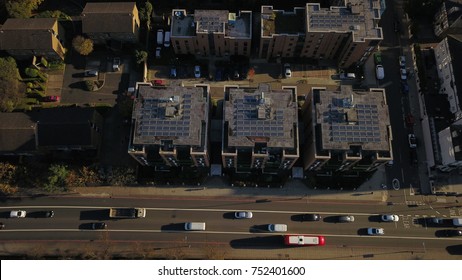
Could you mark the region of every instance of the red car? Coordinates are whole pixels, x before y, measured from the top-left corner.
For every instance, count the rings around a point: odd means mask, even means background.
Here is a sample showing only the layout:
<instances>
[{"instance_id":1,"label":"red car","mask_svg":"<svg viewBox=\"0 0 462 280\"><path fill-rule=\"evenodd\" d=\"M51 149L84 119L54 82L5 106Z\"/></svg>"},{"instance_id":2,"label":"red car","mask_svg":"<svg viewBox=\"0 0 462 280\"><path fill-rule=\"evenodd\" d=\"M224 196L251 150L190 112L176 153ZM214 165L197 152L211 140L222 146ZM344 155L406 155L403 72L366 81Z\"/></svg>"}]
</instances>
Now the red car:
<instances>
[{"instance_id":1,"label":"red car","mask_svg":"<svg viewBox=\"0 0 462 280\"><path fill-rule=\"evenodd\" d=\"M60 100L60 96L47 96L42 100L45 102L59 102Z\"/></svg>"}]
</instances>

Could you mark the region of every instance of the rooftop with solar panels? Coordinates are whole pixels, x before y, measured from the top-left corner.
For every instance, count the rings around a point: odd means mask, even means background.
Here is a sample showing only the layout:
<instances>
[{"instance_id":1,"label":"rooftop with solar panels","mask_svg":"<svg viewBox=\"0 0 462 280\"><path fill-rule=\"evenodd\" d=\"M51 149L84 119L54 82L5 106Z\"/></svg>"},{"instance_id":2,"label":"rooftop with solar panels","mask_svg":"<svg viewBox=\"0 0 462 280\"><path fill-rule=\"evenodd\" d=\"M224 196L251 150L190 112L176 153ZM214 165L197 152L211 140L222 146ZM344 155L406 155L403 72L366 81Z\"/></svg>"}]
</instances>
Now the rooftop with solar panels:
<instances>
[{"instance_id":1,"label":"rooftop with solar panels","mask_svg":"<svg viewBox=\"0 0 462 280\"><path fill-rule=\"evenodd\" d=\"M326 150L348 150L352 144L361 146L363 150L367 150L384 151L389 150L389 133L387 128L390 124L388 108L383 90L357 93L352 90L351 86L341 86L340 91L320 91L319 96L320 102L316 104L316 123L321 125L322 141L322 147Z\"/></svg>"},{"instance_id":2,"label":"rooftop with solar panels","mask_svg":"<svg viewBox=\"0 0 462 280\"><path fill-rule=\"evenodd\" d=\"M293 128L297 126L297 105L294 93L290 90L270 90L268 85L260 85L259 89L253 89L233 88L229 90L229 101L225 101L225 121L229 123L228 136L228 146L239 147L253 147L256 142L266 142L268 147L294 148L294 137L297 137L297 131Z\"/></svg>"},{"instance_id":3,"label":"rooftop with solar panels","mask_svg":"<svg viewBox=\"0 0 462 280\"><path fill-rule=\"evenodd\" d=\"M207 99L203 94L203 89L199 87L188 88L184 87L171 87L159 88L148 86L140 86L138 90L138 95L135 101L133 116L135 120L134 135L133 144L152 145L157 145L166 140L171 140L173 145L202 146L201 134L202 124L208 122L207 109Z\"/></svg>"}]
</instances>

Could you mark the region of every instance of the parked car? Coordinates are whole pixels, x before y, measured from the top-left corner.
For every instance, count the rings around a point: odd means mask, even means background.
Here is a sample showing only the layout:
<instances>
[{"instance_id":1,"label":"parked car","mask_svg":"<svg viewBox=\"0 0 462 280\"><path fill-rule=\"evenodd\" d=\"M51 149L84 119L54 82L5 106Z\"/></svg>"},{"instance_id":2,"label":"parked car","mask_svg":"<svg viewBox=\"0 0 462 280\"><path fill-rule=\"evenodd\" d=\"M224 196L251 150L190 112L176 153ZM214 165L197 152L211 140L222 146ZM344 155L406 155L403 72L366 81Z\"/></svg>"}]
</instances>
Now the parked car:
<instances>
[{"instance_id":1,"label":"parked car","mask_svg":"<svg viewBox=\"0 0 462 280\"><path fill-rule=\"evenodd\" d=\"M199 65L196 65L194 68L194 74L195 78L200 78L201 76L201 70Z\"/></svg>"},{"instance_id":2,"label":"parked car","mask_svg":"<svg viewBox=\"0 0 462 280\"><path fill-rule=\"evenodd\" d=\"M59 102L61 98L60 96L47 96L43 98L42 101L45 102Z\"/></svg>"},{"instance_id":3,"label":"parked car","mask_svg":"<svg viewBox=\"0 0 462 280\"><path fill-rule=\"evenodd\" d=\"M405 56L399 56L399 64L401 68L405 68L406 66L406 60Z\"/></svg>"},{"instance_id":4,"label":"parked car","mask_svg":"<svg viewBox=\"0 0 462 280\"><path fill-rule=\"evenodd\" d=\"M285 78L290 78L292 77L292 73L290 68L290 64L286 63L284 65L284 72Z\"/></svg>"},{"instance_id":5,"label":"parked car","mask_svg":"<svg viewBox=\"0 0 462 280\"><path fill-rule=\"evenodd\" d=\"M409 146L412 150L413 149L417 147L417 140L414 134L408 134L408 138Z\"/></svg>"},{"instance_id":6,"label":"parked car","mask_svg":"<svg viewBox=\"0 0 462 280\"><path fill-rule=\"evenodd\" d=\"M3 229L5 226L3 223L0 223L0 229Z\"/></svg>"},{"instance_id":7,"label":"parked car","mask_svg":"<svg viewBox=\"0 0 462 280\"><path fill-rule=\"evenodd\" d=\"M415 120L413 115L412 114L408 114L405 119L406 123L406 126L409 127L413 127L415 123Z\"/></svg>"},{"instance_id":8,"label":"parked car","mask_svg":"<svg viewBox=\"0 0 462 280\"><path fill-rule=\"evenodd\" d=\"M10 212L10 218L25 218L26 216L26 211L22 210L14 210Z\"/></svg>"},{"instance_id":9,"label":"parked car","mask_svg":"<svg viewBox=\"0 0 462 280\"><path fill-rule=\"evenodd\" d=\"M251 219L253 217L253 213L249 211L239 211L235 212L235 218L238 219Z\"/></svg>"},{"instance_id":10,"label":"parked car","mask_svg":"<svg viewBox=\"0 0 462 280\"><path fill-rule=\"evenodd\" d=\"M94 69L92 70L86 70L84 73L85 76L90 77L94 77L98 76L98 70L94 70Z\"/></svg>"},{"instance_id":11,"label":"parked car","mask_svg":"<svg viewBox=\"0 0 462 280\"><path fill-rule=\"evenodd\" d=\"M155 56L157 59L161 58L161 47L157 47L155 52Z\"/></svg>"},{"instance_id":12,"label":"parked car","mask_svg":"<svg viewBox=\"0 0 462 280\"><path fill-rule=\"evenodd\" d=\"M119 57L115 57L113 60L113 71L119 71L120 69L120 59Z\"/></svg>"},{"instance_id":13,"label":"parked car","mask_svg":"<svg viewBox=\"0 0 462 280\"><path fill-rule=\"evenodd\" d=\"M381 215L381 220L384 222L398 222L399 220L399 219L398 215L391 214L387 214L385 215Z\"/></svg>"},{"instance_id":14,"label":"parked car","mask_svg":"<svg viewBox=\"0 0 462 280\"><path fill-rule=\"evenodd\" d=\"M408 94L409 92L409 87L407 83L408 82L402 82L401 85L401 90L403 94Z\"/></svg>"},{"instance_id":15,"label":"parked car","mask_svg":"<svg viewBox=\"0 0 462 280\"><path fill-rule=\"evenodd\" d=\"M301 216L301 220L304 221L320 221L321 219L321 215L317 214L304 214Z\"/></svg>"},{"instance_id":16,"label":"parked car","mask_svg":"<svg viewBox=\"0 0 462 280\"><path fill-rule=\"evenodd\" d=\"M343 80L352 80L356 79L356 77L355 73L341 73L339 76L340 79Z\"/></svg>"},{"instance_id":17,"label":"parked car","mask_svg":"<svg viewBox=\"0 0 462 280\"><path fill-rule=\"evenodd\" d=\"M367 230L367 234L370 235L384 235L384 229L382 228L368 228Z\"/></svg>"},{"instance_id":18,"label":"parked car","mask_svg":"<svg viewBox=\"0 0 462 280\"><path fill-rule=\"evenodd\" d=\"M374 55L374 61L376 65L381 65L382 63L382 59L381 54L380 52L376 52Z\"/></svg>"},{"instance_id":19,"label":"parked car","mask_svg":"<svg viewBox=\"0 0 462 280\"><path fill-rule=\"evenodd\" d=\"M380 80L384 79L384 69L382 65L376 65L376 77L379 81Z\"/></svg>"},{"instance_id":20,"label":"parked car","mask_svg":"<svg viewBox=\"0 0 462 280\"><path fill-rule=\"evenodd\" d=\"M170 77L172 78L176 78L177 76L177 70L175 66L172 66L171 70L170 71Z\"/></svg>"},{"instance_id":21,"label":"parked car","mask_svg":"<svg viewBox=\"0 0 462 280\"><path fill-rule=\"evenodd\" d=\"M400 68L400 74L401 80L406 81L407 79L407 73L406 69Z\"/></svg>"},{"instance_id":22,"label":"parked car","mask_svg":"<svg viewBox=\"0 0 462 280\"><path fill-rule=\"evenodd\" d=\"M91 224L91 229L96 230L102 230L107 228L107 224L104 222L95 222Z\"/></svg>"},{"instance_id":23,"label":"parked car","mask_svg":"<svg viewBox=\"0 0 462 280\"><path fill-rule=\"evenodd\" d=\"M354 216L350 215L345 215L347 216L340 216L338 219L339 222L343 223L347 223L354 222L355 220Z\"/></svg>"}]
</instances>

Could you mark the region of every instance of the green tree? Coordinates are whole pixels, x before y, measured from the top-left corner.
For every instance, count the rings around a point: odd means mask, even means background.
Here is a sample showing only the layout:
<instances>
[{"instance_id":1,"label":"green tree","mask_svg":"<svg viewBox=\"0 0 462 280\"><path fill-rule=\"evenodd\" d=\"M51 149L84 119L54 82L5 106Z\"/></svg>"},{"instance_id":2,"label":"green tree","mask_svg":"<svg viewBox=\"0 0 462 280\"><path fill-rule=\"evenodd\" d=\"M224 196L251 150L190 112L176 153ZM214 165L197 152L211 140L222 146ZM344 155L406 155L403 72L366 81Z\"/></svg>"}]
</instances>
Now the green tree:
<instances>
[{"instance_id":1,"label":"green tree","mask_svg":"<svg viewBox=\"0 0 462 280\"><path fill-rule=\"evenodd\" d=\"M49 192L63 191L67 190L67 176L69 172L69 171L66 166L62 165L55 164L50 166L48 171L49 173L48 178L48 182L44 184L44 189Z\"/></svg>"},{"instance_id":2,"label":"green tree","mask_svg":"<svg viewBox=\"0 0 462 280\"><path fill-rule=\"evenodd\" d=\"M146 1L143 7L140 8L139 13L140 19L141 21L145 21L149 29L150 26L151 18L153 8L152 4L148 1Z\"/></svg>"},{"instance_id":3,"label":"green tree","mask_svg":"<svg viewBox=\"0 0 462 280\"><path fill-rule=\"evenodd\" d=\"M136 62L137 64L141 64L147 61L148 55L149 54L145 51L141 50L135 50L135 56Z\"/></svg>"},{"instance_id":4,"label":"green tree","mask_svg":"<svg viewBox=\"0 0 462 280\"><path fill-rule=\"evenodd\" d=\"M71 20L71 17L64 13L64 12L57 10L53 10L55 11L44 11L35 16L37 18L53 18L65 20Z\"/></svg>"},{"instance_id":5,"label":"green tree","mask_svg":"<svg viewBox=\"0 0 462 280\"><path fill-rule=\"evenodd\" d=\"M22 95L20 92L20 82L19 84L20 77L16 62L11 56L6 58L0 58L0 111L4 111L11 112L19 102Z\"/></svg>"},{"instance_id":6,"label":"green tree","mask_svg":"<svg viewBox=\"0 0 462 280\"><path fill-rule=\"evenodd\" d=\"M73 39L72 44L73 46L76 51L80 54L86 56L90 54L93 50L93 41L90 39L85 38L81 36L77 36Z\"/></svg>"},{"instance_id":7,"label":"green tree","mask_svg":"<svg viewBox=\"0 0 462 280\"><path fill-rule=\"evenodd\" d=\"M29 18L31 17L34 10L36 10L43 1L44 0L6 0L5 3L5 7L7 11L9 16L15 18Z\"/></svg>"}]
</instances>

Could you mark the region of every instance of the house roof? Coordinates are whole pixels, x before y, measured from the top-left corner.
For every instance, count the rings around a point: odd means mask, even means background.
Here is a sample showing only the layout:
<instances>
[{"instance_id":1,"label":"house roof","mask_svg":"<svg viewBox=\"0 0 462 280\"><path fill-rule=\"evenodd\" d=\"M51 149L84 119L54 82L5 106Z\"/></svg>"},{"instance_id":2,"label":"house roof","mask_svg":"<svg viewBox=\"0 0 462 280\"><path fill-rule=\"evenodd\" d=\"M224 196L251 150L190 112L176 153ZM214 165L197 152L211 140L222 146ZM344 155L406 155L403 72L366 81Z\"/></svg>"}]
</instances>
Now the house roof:
<instances>
[{"instance_id":1,"label":"house roof","mask_svg":"<svg viewBox=\"0 0 462 280\"><path fill-rule=\"evenodd\" d=\"M31 151L35 150L35 130L36 126L35 122L31 117L24 113L0 113L0 153Z\"/></svg>"},{"instance_id":2,"label":"house roof","mask_svg":"<svg viewBox=\"0 0 462 280\"><path fill-rule=\"evenodd\" d=\"M134 19L134 11L136 11L136 18L137 16L137 11L135 2L110 2L108 3L87 3L82 13L82 29L83 33L93 33L108 32L117 33L134 32L134 21L139 21L139 18Z\"/></svg>"},{"instance_id":3,"label":"house roof","mask_svg":"<svg viewBox=\"0 0 462 280\"><path fill-rule=\"evenodd\" d=\"M53 39L54 33L53 28L57 20L49 18L41 18L19 19L9 18L0 29L0 49L6 50L35 49L53 49Z\"/></svg>"},{"instance_id":4,"label":"house roof","mask_svg":"<svg viewBox=\"0 0 462 280\"><path fill-rule=\"evenodd\" d=\"M41 147L78 146L91 146L93 143L92 133L94 130L94 116L97 112L92 108L66 107L68 108L59 108L47 109L37 112L38 116L37 130L38 132L38 146Z\"/></svg>"}]
</instances>

